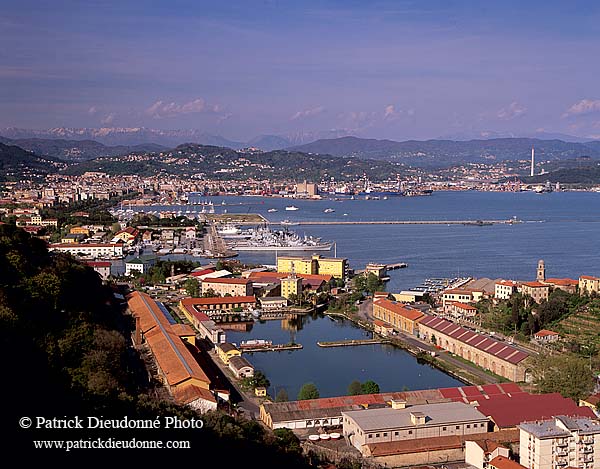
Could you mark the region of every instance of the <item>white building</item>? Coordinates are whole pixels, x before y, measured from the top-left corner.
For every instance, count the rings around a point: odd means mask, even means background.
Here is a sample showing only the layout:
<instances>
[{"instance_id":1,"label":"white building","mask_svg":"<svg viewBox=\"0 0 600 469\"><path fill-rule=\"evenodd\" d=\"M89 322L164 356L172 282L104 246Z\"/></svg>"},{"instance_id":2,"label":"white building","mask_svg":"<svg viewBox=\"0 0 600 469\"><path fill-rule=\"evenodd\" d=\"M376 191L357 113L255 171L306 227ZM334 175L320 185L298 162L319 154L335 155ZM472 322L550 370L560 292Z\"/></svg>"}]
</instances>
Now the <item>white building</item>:
<instances>
[{"instance_id":1,"label":"white building","mask_svg":"<svg viewBox=\"0 0 600 469\"><path fill-rule=\"evenodd\" d=\"M494 294L495 299L506 300L510 299L513 294L516 293L519 285L517 282L510 280L503 280L495 283L495 296Z\"/></svg>"},{"instance_id":2,"label":"white building","mask_svg":"<svg viewBox=\"0 0 600 469\"><path fill-rule=\"evenodd\" d=\"M498 456L509 457L509 449L491 440L477 440L473 441L465 441L465 462L479 469L488 469L492 460Z\"/></svg>"},{"instance_id":3,"label":"white building","mask_svg":"<svg viewBox=\"0 0 600 469\"><path fill-rule=\"evenodd\" d=\"M49 251L55 251L66 252L76 256L83 256L89 258L94 258L98 259L107 258L123 258L123 243L98 244L88 243L90 244L64 243L57 243L55 244L50 244Z\"/></svg>"},{"instance_id":4,"label":"white building","mask_svg":"<svg viewBox=\"0 0 600 469\"><path fill-rule=\"evenodd\" d=\"M575 418L564 416L557 416L553 419L522 423L518 426L520 430L520 463L529 469L563 469L567 467L586 469L600 469L600 422L587 418Z\"/></svg>"}]
</instances>

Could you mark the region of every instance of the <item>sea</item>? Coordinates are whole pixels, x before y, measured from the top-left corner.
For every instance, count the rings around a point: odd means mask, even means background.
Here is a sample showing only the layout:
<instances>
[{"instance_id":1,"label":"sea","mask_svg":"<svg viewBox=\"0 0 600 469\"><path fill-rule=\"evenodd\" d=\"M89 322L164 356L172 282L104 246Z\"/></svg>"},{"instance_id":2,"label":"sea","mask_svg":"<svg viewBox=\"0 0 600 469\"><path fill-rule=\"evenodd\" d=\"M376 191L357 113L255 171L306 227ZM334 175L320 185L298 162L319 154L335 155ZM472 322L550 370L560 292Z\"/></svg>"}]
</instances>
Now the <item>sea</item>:
<instances>
[{"instance_id":1,"label":"sea","mask_svg":"<svg viewBox=\"0 0 600 469\"><path fill-rule=\"evenodd\" d=\"M429 278L480 277L525 280L535 280L537 260L545 260L547 277L576 278L583 274L600 275L600 192L554 192L550 193L449 191L435 192L431 196L374 198L359 196L353 199L325 195L321 201L268 197L205 197L200 200L212 202L216 213L258 213L271 221L326 221L335 223L326 225L298 225L289 227L301 235L310 235L334 242L337 256L347 258L352 269L363 269L367 263L408 263L406 268L390 271L386 290L392 292L411 289ZM250 332L228 332L228 340L235 342L252 338L269 339L276 343L288 343L292 334L305 348L299 351L256 353L249 360L270 379L272 396L282 386L293 399L303 382L314 381L323 396L343 395L351 381L373 379L383 391L453 386L462 384L435 368L417 363L415 358L403 351L386 345L378 345L322 349L315 342L360 337L367 333L345 321L335 321L327 317L310 318L295 331L284 321L257 322ZM439 224L389 225L344 225L336 222L384 220L443 221L490 220L519 222L488 225ZM245 263L275 265L275 253L243 252L236 258ZM145 211L157 210L200 211L201 205L145 207ZM284 210L291 205L298 207L296 211ZM324 255L334 255L334 248L329 252L319 252ZM334 212L324 213L330 207Z\"/></svg>"}]
</instances>

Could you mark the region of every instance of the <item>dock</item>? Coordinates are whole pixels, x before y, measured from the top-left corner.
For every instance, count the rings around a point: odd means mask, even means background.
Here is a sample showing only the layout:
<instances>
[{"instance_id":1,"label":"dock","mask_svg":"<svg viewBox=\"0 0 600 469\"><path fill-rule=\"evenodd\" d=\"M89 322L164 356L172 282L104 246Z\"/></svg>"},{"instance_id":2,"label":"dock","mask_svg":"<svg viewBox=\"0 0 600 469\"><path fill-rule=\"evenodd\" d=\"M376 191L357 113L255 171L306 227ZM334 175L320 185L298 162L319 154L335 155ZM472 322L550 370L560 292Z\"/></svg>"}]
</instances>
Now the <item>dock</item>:
<instances>
[{"instance_id":1,"label":"dock","mask_svg":"<svg viewBox=\"0 0 600 469\"><path fill-rule=\"evenodd\" d=\"M402 262L399 263L387 264L386 267L387 270L394 270L404 268L406 268L408 265L409 264Z\"/></svg>"},{"instance_id":2,"label":"dock","mask_svg":"<svg viewBox=\"0 0 600 469\"><path fill-rule=\"evenodd\" d=\"M327 342L317 342L318 347L335 347L352 346L369 345L389 343L391 342L389 340L376 338L377 339L356 339L346 340Z\"/></svg>"},{"instance_id":3,"label":"dock","mask_svg":"<svg viewBox=\"0 0 600 469\"><path fill-rule=\"evenodd\" d=\"M260 352L270 352L292 350L298 350L304 347L300 344L273 344L275 345L266 346L244 347L240 347L241 353Z\"/></svg>"}]
</instances>

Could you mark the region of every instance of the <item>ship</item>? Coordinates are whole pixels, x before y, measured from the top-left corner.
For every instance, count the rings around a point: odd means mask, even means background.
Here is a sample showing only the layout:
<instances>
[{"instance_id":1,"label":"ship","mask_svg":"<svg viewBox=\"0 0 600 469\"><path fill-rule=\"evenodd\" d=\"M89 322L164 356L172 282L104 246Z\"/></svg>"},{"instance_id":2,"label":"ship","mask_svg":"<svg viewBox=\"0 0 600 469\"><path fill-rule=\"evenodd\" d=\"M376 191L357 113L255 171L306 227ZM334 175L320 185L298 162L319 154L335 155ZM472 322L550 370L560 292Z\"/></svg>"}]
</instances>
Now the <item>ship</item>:
<instances>
[{"instance_id":1,"label":"ship","mask_svg":"<svg viewBox=\"0 0 600 469\"><path fill-rule=\"evenodd\" d=\"M228 224L217 228L217 232L222 238L229 239L246 239L250 237L249 233L242 230L234 225Z\"/></svg>"},{"instance_id":2,"label":"ship","mask_svg":"<svg viewBox=\"0 0 600 469\"><path fill-rule=\"evenodd\" d=\"M328 208L324 210L324 213L331 213L335 212L335 210L331 208Z\"/></svg>"},{"instance_id":3,"label":"ship","mask_svg":"<svg viewBox=\"0 0 600 469\"><path fill-rule=\"evenodd\" d=\"M288 220L290 219L285 219L280 222L281 225L286 226L299 225L299 222L295 222Z\"/></svg>"},{"instance_id":4,"label":"ship","mask_svg":"<svg viewBox=\"0 0 600 469\"><path fill-rule=\"evenodd\" d=\"M289 206L286 206L285 209L287 211L295 211L299 210L299 208L293 205Z\"/></svg>"},{"instance_id":5,"label":"ship","mask_svg":"<svg viewBox=\"0 0 600 469\"><path fill-rule=\"evenodd\" d=\"M272 347L272 341L268 340L258 339L252 339L245 341L241 341L240 346L241 349L248 348Z\"/></svg>"},{"instance_id":6,"label":"ship","mask_svg":"<svg viewBox=\"0 0 600 469\"><path fill-rule=\"evenodd\" d=\"M269 213L273 213L279 211L275 208L271 208L267 210Z\"/></svg>"},{"instance_id":7,"label":"ship","mask_svg":"<svg viewBox=\"0 0 600 469\"><path fill-rule=\"evenodd\" d=\"M320 238L308 236L301 237L294 232L287 229L279 230L272 230L265 226L261 226L250 231L250 238L246 240L232 242L229 247L235 251L323 251L330 250L332 246L332 242L322 242Z\"/></svg>"}]
</instances>

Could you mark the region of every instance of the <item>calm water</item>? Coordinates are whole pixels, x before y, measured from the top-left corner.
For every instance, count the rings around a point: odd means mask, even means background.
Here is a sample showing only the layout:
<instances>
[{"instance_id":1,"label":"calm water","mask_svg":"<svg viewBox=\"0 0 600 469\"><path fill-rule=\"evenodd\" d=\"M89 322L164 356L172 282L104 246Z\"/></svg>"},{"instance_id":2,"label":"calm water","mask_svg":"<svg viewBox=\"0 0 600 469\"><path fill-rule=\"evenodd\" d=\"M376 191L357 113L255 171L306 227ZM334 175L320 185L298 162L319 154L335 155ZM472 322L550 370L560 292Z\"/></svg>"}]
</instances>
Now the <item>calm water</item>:
<instances>
[{"instance_id":1,"label":"calm water","mask_svg":"<svg viewBox=\"0 0 600 469\"><path fill-rule=\"evenodd\" d=\"M315 342L348 339L370 338L371 334L355 326L349 321L324 317L313 319L306 317L305 324L300 325L301 329L287 321L266 321L255 324L250 332L227 331L228 341L239 344L242 340L267 338L276 343L287 343L293 340L303 345L303 349L283 352L265 352L245 354L246 358L258 369L263 371L271 381L270 395L274 396L281 387L285 388L290 398L295 399L302 384L312 381L316 384L322 397L335 396L347 394L348 385L354 380L365 381L370 379L378 383L382 391L399 391L406 387L412 390L440 387L459 386L460 382L432 367L419 364L413 356L402 350L388 345L376 345L328 348L320 348Z\"/></svg>"},{"instance_id":2,"label":"calm water","mask_svg":"<svg viewBox=\"0 0 600 469\"><path fill-rule=\"evenodd\" d=\"M581 274L600 275L600 254L597 243L600 238L600 193L552 193L548 194L518 193L445 192L426 197L392 198L385 200L333 200L307 201L276 198L212 197L217 212L240 213L254 212L274 221L283 220L474 220L481 219L506 220L515 216L525 223L512 225L474 226L452 225L363 225L293 226L295 231L337 242L337 255L347 257L352 268L362 268L369 262L393 263L403 261L409 264L408 268L391 272L387 291L398 291L416 286L429 277L466 276L534 280L537 261L544 258L548 276L577 278ZM436 369L419 365L411 355L388 346L372 346L323 349L316 346L316 341L363 337L365 332L348 323L324 318L310 321L295 333L295 341L304 345L304 350L278 353L259 353L249 357L250 361L268 376L272 384L270 391L273 396L281 386L294 398L303 382L314 381L323 396L344 395L350 381L373 379L386 391L452 386L459 383ZM271 321L256 325L250 333L228 332L229 340L235 342L252 338L271 339L275 343L288 343L294 333L285 322ZM275 264L275 253L241 253L238 260L262 264ZM299 211L285 211L285 205L299 206ZM182 210L202 208L198 206L181 206ZM326 214L322 211L330 206L335 213ZM268 208L277 208L278 212L268 213ZM149 207L145 210L156 210L160 207Z\"/></svg>"}]
</instances>

